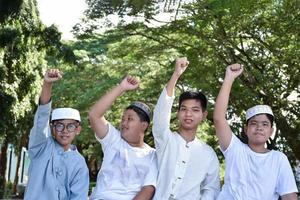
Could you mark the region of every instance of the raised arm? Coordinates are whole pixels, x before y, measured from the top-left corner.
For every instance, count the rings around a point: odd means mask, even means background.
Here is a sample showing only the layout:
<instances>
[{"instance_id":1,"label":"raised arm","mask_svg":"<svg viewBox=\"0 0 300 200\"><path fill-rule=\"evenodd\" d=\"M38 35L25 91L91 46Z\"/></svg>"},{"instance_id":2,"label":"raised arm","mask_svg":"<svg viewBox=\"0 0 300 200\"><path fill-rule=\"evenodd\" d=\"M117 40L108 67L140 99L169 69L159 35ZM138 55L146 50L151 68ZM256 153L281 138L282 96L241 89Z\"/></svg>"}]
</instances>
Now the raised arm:
<instances>
[{"instance_id":1,"label":"raised arm","mask_svg":"<svg viewBox=\"0 0 300 200\"><path fill-rule=\"evenodd\" d=\"M51 110L51 105L47 103L49 103L51 99L51 96L52 84L62 78L62 73L57 69L49 69L45 74L44 78L44 82L42 88L39 101L39 106L34 118L34 124L31 130L30 134L29 145L29 149L30 149L36 145L39 144L44 141L50 136L49 131L49 118Z\"/></svg>"},{"instance_id":2,"label":"raised arm","mask_svg":"<svg viewBox=\"0 0 300 200\"><path fill-rule=\"evenodd\" d=\"M169 96L173 96L174 90L177 82L180 76L181 76L188 66L189 62L186 57L181 57L183 58L177 58L176 60L175 69L169 81L168 82L166 88L168 97Z\"/></svg>"},{"instance_id":3,"label":"raised arm","mask_svg":"<svg viewBox=\"0 0 300 200\"><path fill-rule=\"evenodd\" d=\"M128 76L122 80L120 84L116 86L98 100L92 107L89 113L89 118L91 126L93 130L96 134L99 139L103 139L106 135L108 130L108 123L105 118L104 115L106 111L110 108L114 101L126 91L131 90L138 88L139 84L139 82L136 77Z\"/></svg>"},{"instance_id":4,"label":"raised arm","mask_svg":"<svg viewBox=\"0 0 300 200\"><path fill-rule=\"evenodd\" d=\"M213 119L217 137L218 137L220 146L224 150L226 150L230 143L232 135L232 132L226 119L226 113L228 105L229 97L232 85L236 77L237 77L243 72L243 68L242 65L238 64L232 64L234 65L229 65L226 70L226 74L222 85L216 100L213 116Z\"/></svg>"}]
</instances>

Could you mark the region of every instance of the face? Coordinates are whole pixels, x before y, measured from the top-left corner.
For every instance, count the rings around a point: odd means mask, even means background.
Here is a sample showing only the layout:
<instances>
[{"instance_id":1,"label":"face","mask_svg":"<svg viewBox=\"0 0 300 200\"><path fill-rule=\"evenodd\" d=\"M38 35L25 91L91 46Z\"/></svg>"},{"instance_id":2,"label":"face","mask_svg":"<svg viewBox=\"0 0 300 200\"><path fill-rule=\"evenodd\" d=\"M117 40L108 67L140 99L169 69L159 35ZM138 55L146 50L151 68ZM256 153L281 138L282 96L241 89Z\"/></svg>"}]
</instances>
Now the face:
<instances>
[{"instance_id":1,"label":"face","mask_svg":"<svg viewBox=\"0 0 300 200\"><path fill-rule=\"evenodd\" d=\"M261 115L256 115L253 117L249 119L248 123L245 127L245 132L248 138L248 142L249 144L258 145L264 145L272 134L273 132L273 128L271 127L271 123L270 121L265 114L259 114Z\"/></svg>"},{"instance_id":2,"label":"face","mask_svg":"<svg viewBox=\"0 0 300 200\"><path fill-rule=\"evenodd\" d=\"M207 111L204 111L203 113L200 101L198 101L194 99L189 99L184 101L183 101L178 111L177 110L177 115L179 122L180 128L186 130L196 130L199 124L205 119L207 115Z\"/></svg>"},{"instance_id":3,"label":"face","mask_svg":"<svg viewBox=\"0 0 300 200\"><path fill-rule=\"evenodd\" d=\"M144 133L146 130L148 126L148 123L146 122L142 122L139 117L137 113L133 110L132 109L128 109L123 113L122 120L120 126L122 138L130 144L140 144L143 140Z\"/></svg>"},{"instance_id":4,"label":"face","mask_svg":"<svg viewBox=\"0 0 300 200\"><path fill-rule=\"evenodd\" d=\"M60 120L53 122L52 126L51 124L52 129L52 133L57 142L65 149L63 150L68 150L71 144L75 137L75 136L79 134L81 130L81 127L79 123L75 120L65 119L67 120Z\"/></svg>"}]
</instances>

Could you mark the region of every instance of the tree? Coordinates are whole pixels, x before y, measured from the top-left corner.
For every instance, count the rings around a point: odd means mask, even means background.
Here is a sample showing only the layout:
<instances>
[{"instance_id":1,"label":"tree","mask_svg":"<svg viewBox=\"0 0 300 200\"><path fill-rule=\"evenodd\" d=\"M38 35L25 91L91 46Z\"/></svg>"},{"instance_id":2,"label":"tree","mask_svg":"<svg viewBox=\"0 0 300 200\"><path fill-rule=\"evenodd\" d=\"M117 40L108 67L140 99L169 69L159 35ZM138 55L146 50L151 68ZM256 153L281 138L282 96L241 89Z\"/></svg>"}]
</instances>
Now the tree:
<instances>
[{"instance_id":1,"label":"tree","mask_svg":"<svg viewBox=\"0 0 300 200\"><path fill-rule=\"evenodd\" d=\"M143 23L135 22L127 24L121 24L119 32L123 35L139 35L157 42L162 45L156 50L176 49L179 53L188 57L192 66L184 78L187 83L186 87L202 89L209 92L210 100L213 101L221 84L219 80L223 77L226 65L236 62L240 62L246 66L246 71L239 82L234 87L231 99L228 118L245 115L245 109L255 104L263 103L271 105L276 116L277 134L272 143L277 142L276 147L288 154L290 161L295 164L295 161L300 159L300 148L299 137L300 121L299 96L300 92L299 81L299 71L300 9L296 0L286 1L236 1L206 0L204 1L177 1L178 9L174 10L178 16L173 21L158 27L148 27ZM98 0L93 0L87 12L89 18L94 19L113 13L131 13L132 5L128 5L123 1L119 1L115 4L101 4ZM144 4L142 9L137 12L133 12L134 16L143 14L146 21L155 18L155 14L149 17L145 12L148 8L152 11L153 5ZM234 130L241 130L242 122L238 120L233 123ZM137 6L137 2L129 1ZM171 1L163 1L166 3Z\"/></svg>"},{"instance_id":2,"label":"tree","mask_svg":"<svg viewBox=\"0 0 300 200\"><path fill-rule=\"evenodd\" d=\"M65 61L74 62L72 51L65 47L60 41L61 36L56 27L52 26L46 28L40 21L35 0L27 0L15 1L1 1L0 20L1 24L0 35L0 111L0 139L1 143L0 166L0 198L2 198L4 190L5 184L6 158L7 146L10 142L14 145L16 152L20 153L23 146L27 146L28 139L28 134L32 125L33 117L41 86L42 78L47 65L57 64ZM14 190L18 181L18 174L16 174Z\"/></svg>"}]
</instances>

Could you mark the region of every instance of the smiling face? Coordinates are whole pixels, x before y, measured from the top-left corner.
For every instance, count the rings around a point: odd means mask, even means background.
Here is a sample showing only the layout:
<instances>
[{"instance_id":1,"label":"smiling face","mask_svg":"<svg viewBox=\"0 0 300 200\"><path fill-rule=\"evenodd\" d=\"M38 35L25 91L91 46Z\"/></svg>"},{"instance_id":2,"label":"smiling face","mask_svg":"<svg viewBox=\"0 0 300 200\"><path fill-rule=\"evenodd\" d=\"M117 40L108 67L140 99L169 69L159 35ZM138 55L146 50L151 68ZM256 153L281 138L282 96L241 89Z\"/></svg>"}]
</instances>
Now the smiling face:
<instances>
[{"instance_id":1,"label":"smiling face","mask_svg":"<svg viewBox=\"0 0 300 200\"><path fill-rule=\"evenodd\" d=\"M177 116L179 121L179 125L181 130L192 131L196 131L199 124L205 119L207 115L207 111L203 111L201 105L200 101L193 99L187 99L189 100L184 100L181 104L179 109L177 112Z\"/></svg>"},{"instance_id":2,"label":"smiling face","mask_svg":"<svg viewBox=\"0 0 300 200\"><path fill-rule=\"evenodd\" d=\"M144 133L146 130L148 126L148 122L142 122L140 118L137 113L134 110L130 109L126 109L123 114L122 119L120 126L121 134L122 138L126 141L131 145L134 146L138 146L142 144L143 144Z\"/></svg>"},{"instance_id":3,"label":"smiling face","mask_svg":"<svg viewBox=\"0 0 300 200\"><path fill-rule=\"evenodd\" d=\"M63 147L65 151L69 149L71 144L75 137L75 136L79 134L81 130L81 127L79 123L75 120L67 119L63 119L65 120L57 120L52 122L51 125L52 130L52 134L56 141Z\"/></svg>"},{"instance_id":4,"label":"smiling face","mask_svg":"<svg viewBox=\"0 0 300 200\"><path fill-rule=\"evenodd\" d=\"M258 114L260 115L256 115L249 119L247 124L245 127L245 134L247 135L248 139L248 144L251 145L260 146L264 146L272 134L273 132L273 128L270 120L267 116L266 114Z\"/></svg>"}]
</instances>

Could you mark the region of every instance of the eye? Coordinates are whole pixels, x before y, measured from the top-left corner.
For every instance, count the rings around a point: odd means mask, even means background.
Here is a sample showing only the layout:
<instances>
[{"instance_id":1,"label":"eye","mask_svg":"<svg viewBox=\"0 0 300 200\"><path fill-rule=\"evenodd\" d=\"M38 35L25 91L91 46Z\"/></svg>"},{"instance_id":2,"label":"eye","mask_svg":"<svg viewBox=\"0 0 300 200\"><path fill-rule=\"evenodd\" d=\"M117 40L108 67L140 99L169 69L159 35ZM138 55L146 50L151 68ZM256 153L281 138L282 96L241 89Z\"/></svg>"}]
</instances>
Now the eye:
<instances>
[{"instance_id":1,"label":"eye","mask_svg":"<svg viewBox=\"0 0 300 200\"><path fill-rule=\"evenodd\" d=\"M180 110L181 111L185 111L187 109L185 107L181 107Z\"/></svg>"},{"instance_id":2,"label":"eye","mask_svg":"<svg viewBox=\"0 0 300 200\"><path fill-rule=\"evenodd\" d=\"M74 130L78 127L76 125L72 123L73 124L68 124L67 126L67 130L70 131L76 131Z\"/></svg>"},{"instance_id":3,"label":"eye","mask_svg":"<svg viewBox=\"0 0 300 200\"><path fill-rule=\"evenodd\" d=\"M255 121L251 121L249 124L253 126L257 124Z\"/></svg>"},{"instance_id":4,"label":"eye","mask_svg":"<svg viewBox=\"0 0 300 200\"><path fill-rule=\"evenodd\" d=\"M57 132L58 130L59 132L63 130L64 128L64 124L58 123L54 125L54 126Z\"/></svg>"},{"instance_id":5,"label":"eye","mask_svg":"<svg viewBox=\"0 0 300 200\"><path fill-rule=\"evenodd\" d=\"M200 109L196 108L195 108L191 110L193 110L193 112L200 112Z\"/></svg>"}]
</instances>

